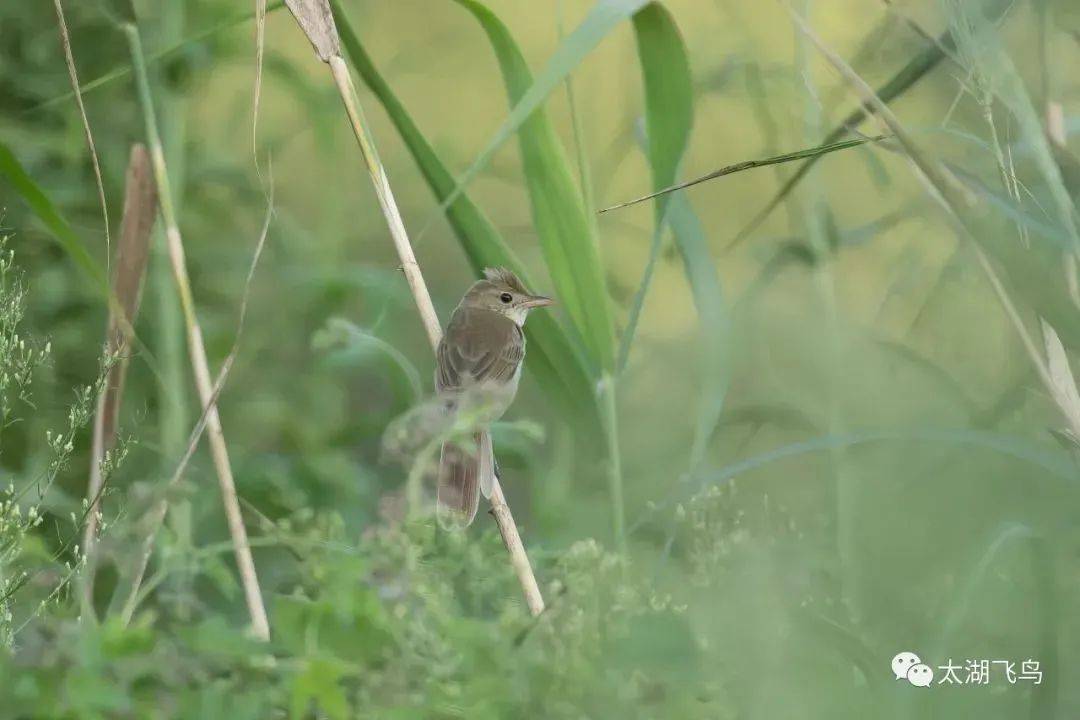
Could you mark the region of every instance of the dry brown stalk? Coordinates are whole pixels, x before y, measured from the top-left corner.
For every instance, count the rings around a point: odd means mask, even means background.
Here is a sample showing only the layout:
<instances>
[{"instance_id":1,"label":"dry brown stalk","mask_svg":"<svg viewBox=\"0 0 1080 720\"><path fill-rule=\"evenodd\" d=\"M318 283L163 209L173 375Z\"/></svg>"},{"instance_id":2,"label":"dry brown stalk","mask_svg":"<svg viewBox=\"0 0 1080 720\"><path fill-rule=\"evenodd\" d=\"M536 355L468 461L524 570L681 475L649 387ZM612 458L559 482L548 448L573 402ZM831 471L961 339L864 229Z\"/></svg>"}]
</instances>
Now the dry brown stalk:
<instances>
[{"instance_id":1,"label":"dry brown stalk","mask_svg":"<svg viewBox=\"0 0 1080 720\"><path fill-rule=\"evenodd\" d=\"M112 279L113 301L110 305L105 344L105 355L117 359L108 371L104 392L99 397L94 421L90 473L87 494L89 505L84 533L83 545L86 562L82 585L85 612L94 613L91 605L100 498L103 491L102 465L106 455L115 445L117 424L133 331L149 254L151 232L157 211L157 196L149 155L145 146L136 143L131 149L126 175L124 208Z\"/></svg>"}]
</instances>

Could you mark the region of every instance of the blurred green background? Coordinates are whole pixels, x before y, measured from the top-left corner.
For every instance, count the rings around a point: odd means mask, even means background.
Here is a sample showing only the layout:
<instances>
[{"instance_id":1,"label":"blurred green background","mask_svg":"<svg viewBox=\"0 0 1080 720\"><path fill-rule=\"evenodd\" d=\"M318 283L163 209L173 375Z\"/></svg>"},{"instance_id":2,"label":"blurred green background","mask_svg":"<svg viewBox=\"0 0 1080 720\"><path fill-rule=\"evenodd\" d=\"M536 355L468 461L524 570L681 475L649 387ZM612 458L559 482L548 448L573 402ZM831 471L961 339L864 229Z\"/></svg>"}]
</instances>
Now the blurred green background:
<instances>
[{"instance_id":1,"label":"blurred green background","mask_svg":"<svg viewBox=\"0 0 1080 720\"><path fill-rule=\"evenodd\" d=\"M624 369L602 366L565 305L553 311L594 381L614 375L615 423L568 410L559 389L528 371L507 423L494 431L505 489L550 608L540 620L528 619L493 522L482 513L464 538L436 533L430 515L402 522L405 469L379 449L386 425L417 402L412 377L431 393L432 356L331 77L285 9L269 12L254 159L255 28L250 3L138 0L133 10L144 45L197 307L214 369L229 352L271 181L274 216L253 282L239 351L219 405L275 639L269 647L250 641L211 459L201 445L173 499L133 625L79 623L77 593L62 582L89 465L89 432L79 432L72 459L39 502L48 516L3 574L28 571L33 580L6 601L18 631L2 665L0 714L19 717L936 717L1074 717L1080 710L1080 547L1077 448L1066 419L979 262L984 251L1042 360L1044 318L1071 355L1080 347L1075 268L1080 122L1080 10L1071 0L969 1L799 0L793 7L871 87L881 87L953 32L943 58L889 105L964 203L960 220L982 250L960 235L896 140L825 155L760 227L734 240L799 165L774 165L721 178L675 195L669 220L705 243L696 258L665 229ZM794 24L785 3L665 1L689 61L694 126L677 177L818 145L860 100ZM657 204L593 213L654 189L643 141L647 100L632 22L619 22L579 64L542 105L565 152L596 241L616 338L624 338L651 254ZM498 130L511 107L490 42L474 16L456 2L344 0L342 6L371 60L451 173L464 173ZM0 176L1 221L28 289L24 333L52 344L52 357L0 443L0 484L32 488L49 460L45 431L65 424L74 387L94 382L108 306L7 176ZM159 227L146 281L120 429L133 442L107 493L97 603L103 612L152 493L173 473L199 415L176 297ZM108 261L91 164L57 36L56 15L47 3L5 3L0 10L0 141L66 218L101 268ZM121 22L132 10L106 0L65 5L80 81L111 78L85 93L116 239L129 147L146 139ZM357 75L358 92L442 322L476 274L386 110ZM519 144L510 137L466 189L525 266L536 291L557 293L562 279L546 262ZM490 0L535 74L590 14L592 2ZM889 672L892 656L910 649L936 670L949 659L1039 660L1044 681L1010 684L996 668L988 686L914 688ZM608 445L617 434L626 531L617 538ZM704 265L715 268L719 294L695 295ZM602 407L604 394L572 401Z\"/></svg>"}]
</instances>

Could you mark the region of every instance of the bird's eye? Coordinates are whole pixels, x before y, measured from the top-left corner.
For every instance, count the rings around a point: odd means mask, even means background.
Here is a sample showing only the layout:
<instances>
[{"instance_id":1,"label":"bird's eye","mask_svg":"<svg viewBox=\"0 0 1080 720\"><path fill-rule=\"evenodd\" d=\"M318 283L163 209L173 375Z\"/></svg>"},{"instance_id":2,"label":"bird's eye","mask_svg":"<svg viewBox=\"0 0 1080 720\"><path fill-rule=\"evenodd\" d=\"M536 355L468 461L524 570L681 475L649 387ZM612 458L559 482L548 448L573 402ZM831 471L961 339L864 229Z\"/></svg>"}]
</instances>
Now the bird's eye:
<instances>
[{"instance_id":1,"label":"bird's eye","mask_svg":"<svg viewBox=\"0 0 1080 720\"><path fill-rule=\"evenodd\" d=\"M511 302L513 298L510 293L502 293L499 298L502 303L507 304Z\"/></svg>"}]
</instances>

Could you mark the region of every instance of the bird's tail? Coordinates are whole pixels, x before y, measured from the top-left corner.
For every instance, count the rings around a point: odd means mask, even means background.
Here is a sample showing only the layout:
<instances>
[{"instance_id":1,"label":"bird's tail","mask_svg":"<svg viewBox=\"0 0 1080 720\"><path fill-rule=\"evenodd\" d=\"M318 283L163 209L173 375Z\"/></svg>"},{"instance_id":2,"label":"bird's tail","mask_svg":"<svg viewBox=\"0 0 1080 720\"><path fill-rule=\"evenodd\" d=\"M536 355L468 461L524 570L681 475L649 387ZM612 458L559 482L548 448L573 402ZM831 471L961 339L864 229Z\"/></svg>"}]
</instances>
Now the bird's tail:
<instances>
[{"instance_id":1,"label":"bird's tail","mask_svg":"<svg viewBox=\"0 0 1080 720\"><path fill-rule=\"evenodd\" d=\"M480 493L489 498L493 487L495 475L495 465L490 433L486 430L475 433L469 441L455 441L444 443L441 450L437 484L438 518L443 525L464 527L471 524L477 511Z\"/></svg>"}]
</instances>

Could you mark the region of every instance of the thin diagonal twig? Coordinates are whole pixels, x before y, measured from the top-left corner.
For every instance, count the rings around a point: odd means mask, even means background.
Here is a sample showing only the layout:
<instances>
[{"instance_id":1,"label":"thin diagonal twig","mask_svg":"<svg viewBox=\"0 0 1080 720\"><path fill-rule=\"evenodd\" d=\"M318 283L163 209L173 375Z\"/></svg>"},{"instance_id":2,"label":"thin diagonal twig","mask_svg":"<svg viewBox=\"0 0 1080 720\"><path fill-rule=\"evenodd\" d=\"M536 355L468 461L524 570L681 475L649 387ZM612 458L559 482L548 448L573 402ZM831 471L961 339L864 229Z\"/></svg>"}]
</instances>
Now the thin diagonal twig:
<instances>
[{"instance_id":1,"label":"thin diagonal twig","mask_svg":"<svg viewBox=\"0 0 1080 720\"><path fill-rule=\"evenodd\" d=\"M110 230L107 205L100 166L80 87L71 47L70 38L62 7L61 0L53 0L59 28L61 45L64 55L76 103L79 111L95 177L103 219L107 258L111 257L111 247Z\"/></svg>"},{"instance_id":2,"label":"thin diagonal twig","mask_svg":"<svg viewBox=\"0 0 1080 720\"><path fill-rule=\"evenodd\" d=\"M889 135L879 135L875 136L862 136L767 158L750 160L723 167L699 177L670 186L643 196L602 209L599 213L605 213L652 199L665 194L685 189L710 180L752 169L794 161L817 158L822 155L847 149L869 143L874 143L887 139Z\"/></svg>"}]
</instances>

